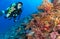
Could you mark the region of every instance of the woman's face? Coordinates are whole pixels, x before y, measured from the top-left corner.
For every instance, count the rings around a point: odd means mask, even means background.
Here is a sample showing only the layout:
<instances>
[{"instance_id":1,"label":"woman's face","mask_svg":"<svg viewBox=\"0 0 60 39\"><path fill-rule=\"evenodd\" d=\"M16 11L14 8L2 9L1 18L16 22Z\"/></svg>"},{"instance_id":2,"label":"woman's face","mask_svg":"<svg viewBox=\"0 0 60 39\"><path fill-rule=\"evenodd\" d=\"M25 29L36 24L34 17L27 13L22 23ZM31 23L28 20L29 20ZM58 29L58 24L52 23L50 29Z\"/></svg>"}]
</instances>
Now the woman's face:
<instances>
[{"instance_id":1,"label":"woman's face","mask_svg":"<svg viewBox=\"0 0 60 39\"><path fill-rule=\"evenodd\" d=\"M18 9L19 9L23 6L21 4L18 4Z\"/></svg>"}]
</instances>

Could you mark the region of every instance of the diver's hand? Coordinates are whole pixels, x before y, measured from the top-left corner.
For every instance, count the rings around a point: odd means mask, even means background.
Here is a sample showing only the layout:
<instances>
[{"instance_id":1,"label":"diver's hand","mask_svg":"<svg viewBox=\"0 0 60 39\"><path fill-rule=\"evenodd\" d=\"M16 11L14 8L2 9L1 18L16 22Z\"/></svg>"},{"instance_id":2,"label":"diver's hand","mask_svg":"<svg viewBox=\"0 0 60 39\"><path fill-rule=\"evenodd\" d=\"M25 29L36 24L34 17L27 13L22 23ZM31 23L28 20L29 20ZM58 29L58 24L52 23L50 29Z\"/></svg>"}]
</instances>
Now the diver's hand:
<instances>
[{"instance_id":1,"label":"diver's hand","mask_svg":"<svg viewBox=\"0 0 60 39\"><path fill-rule=\"evenodd\" d=\"M0 12L0 16L1 16L6 12L3 10L1 11Z\"/></svg>"},{"instance_id":2,"label":"diver's hand","mask_svg":"<svg viewBox=\"0 0 60 39\"><path fill-rule=\"evenodd\" d=\"M4 10L1 11L4 15L5 11Z\"/></svg>"}]
</instances>

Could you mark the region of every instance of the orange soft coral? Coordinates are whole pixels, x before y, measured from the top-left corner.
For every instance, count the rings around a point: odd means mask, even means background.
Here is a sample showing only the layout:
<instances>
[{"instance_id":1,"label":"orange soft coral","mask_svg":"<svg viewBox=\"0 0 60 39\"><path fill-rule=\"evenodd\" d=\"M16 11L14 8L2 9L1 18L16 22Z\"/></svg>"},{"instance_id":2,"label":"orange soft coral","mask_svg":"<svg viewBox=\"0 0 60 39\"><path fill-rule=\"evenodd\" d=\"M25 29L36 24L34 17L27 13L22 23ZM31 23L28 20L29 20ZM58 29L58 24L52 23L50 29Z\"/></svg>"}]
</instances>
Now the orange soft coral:
<instances>
[{"instance_id":1,"label":"orange soft coral","mask_svg":"<svg viewBox=\"0 0 60 39\"><path fill-rule=\"evenodd\" d=\"M54 5L49 2L47 1L49 0L44 0L42 6L38 7L38 9L43 9L43 10L48 12L48 14L50 10L51 10L53 6Z\"/></svg>"}]
</instances>

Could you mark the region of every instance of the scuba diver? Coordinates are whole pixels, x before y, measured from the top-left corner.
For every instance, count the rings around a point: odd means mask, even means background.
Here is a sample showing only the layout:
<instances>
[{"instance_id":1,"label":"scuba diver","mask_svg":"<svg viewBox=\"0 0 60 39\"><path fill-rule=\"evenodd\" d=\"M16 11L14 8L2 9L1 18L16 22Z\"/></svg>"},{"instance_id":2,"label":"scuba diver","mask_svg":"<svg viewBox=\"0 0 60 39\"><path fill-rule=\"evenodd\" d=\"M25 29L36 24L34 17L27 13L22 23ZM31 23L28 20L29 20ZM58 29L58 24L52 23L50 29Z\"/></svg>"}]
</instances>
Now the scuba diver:
<instances>
[{"instance_id":1,"label":"scuba diver","mask_svg":"<svg viewBox=\"0 0 60 39\"><path fill-rule=\"evenodd\" d=\"M23 4L22 2L17 2L19 3L13 3L10 7L9 6L5 12L5 18L12 19L10 18L15 18L13 19L15 23L17 20L16 21L17 16L20 16L22 12L22 8Z\"/></svg>"}]
</instances>

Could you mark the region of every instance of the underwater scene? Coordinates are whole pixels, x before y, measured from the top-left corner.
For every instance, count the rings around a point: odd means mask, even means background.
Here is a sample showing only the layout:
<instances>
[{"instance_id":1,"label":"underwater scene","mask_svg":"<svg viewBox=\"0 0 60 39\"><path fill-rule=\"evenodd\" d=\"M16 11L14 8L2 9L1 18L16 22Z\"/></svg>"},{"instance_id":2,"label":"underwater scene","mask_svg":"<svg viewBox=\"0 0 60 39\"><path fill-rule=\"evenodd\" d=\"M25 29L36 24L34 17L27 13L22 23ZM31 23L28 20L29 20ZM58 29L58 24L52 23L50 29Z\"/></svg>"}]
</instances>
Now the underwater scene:
<instances>
[{"instance_id":1,"label":"underwater scene","mask_svg":"<svg viewBox=\"0 0 60 39\"><path fill-rule=\"evenodd\" d=\"M60 0L1 0L0 5L0 39L60 39Z\"/></svg>"}]
</instances>

